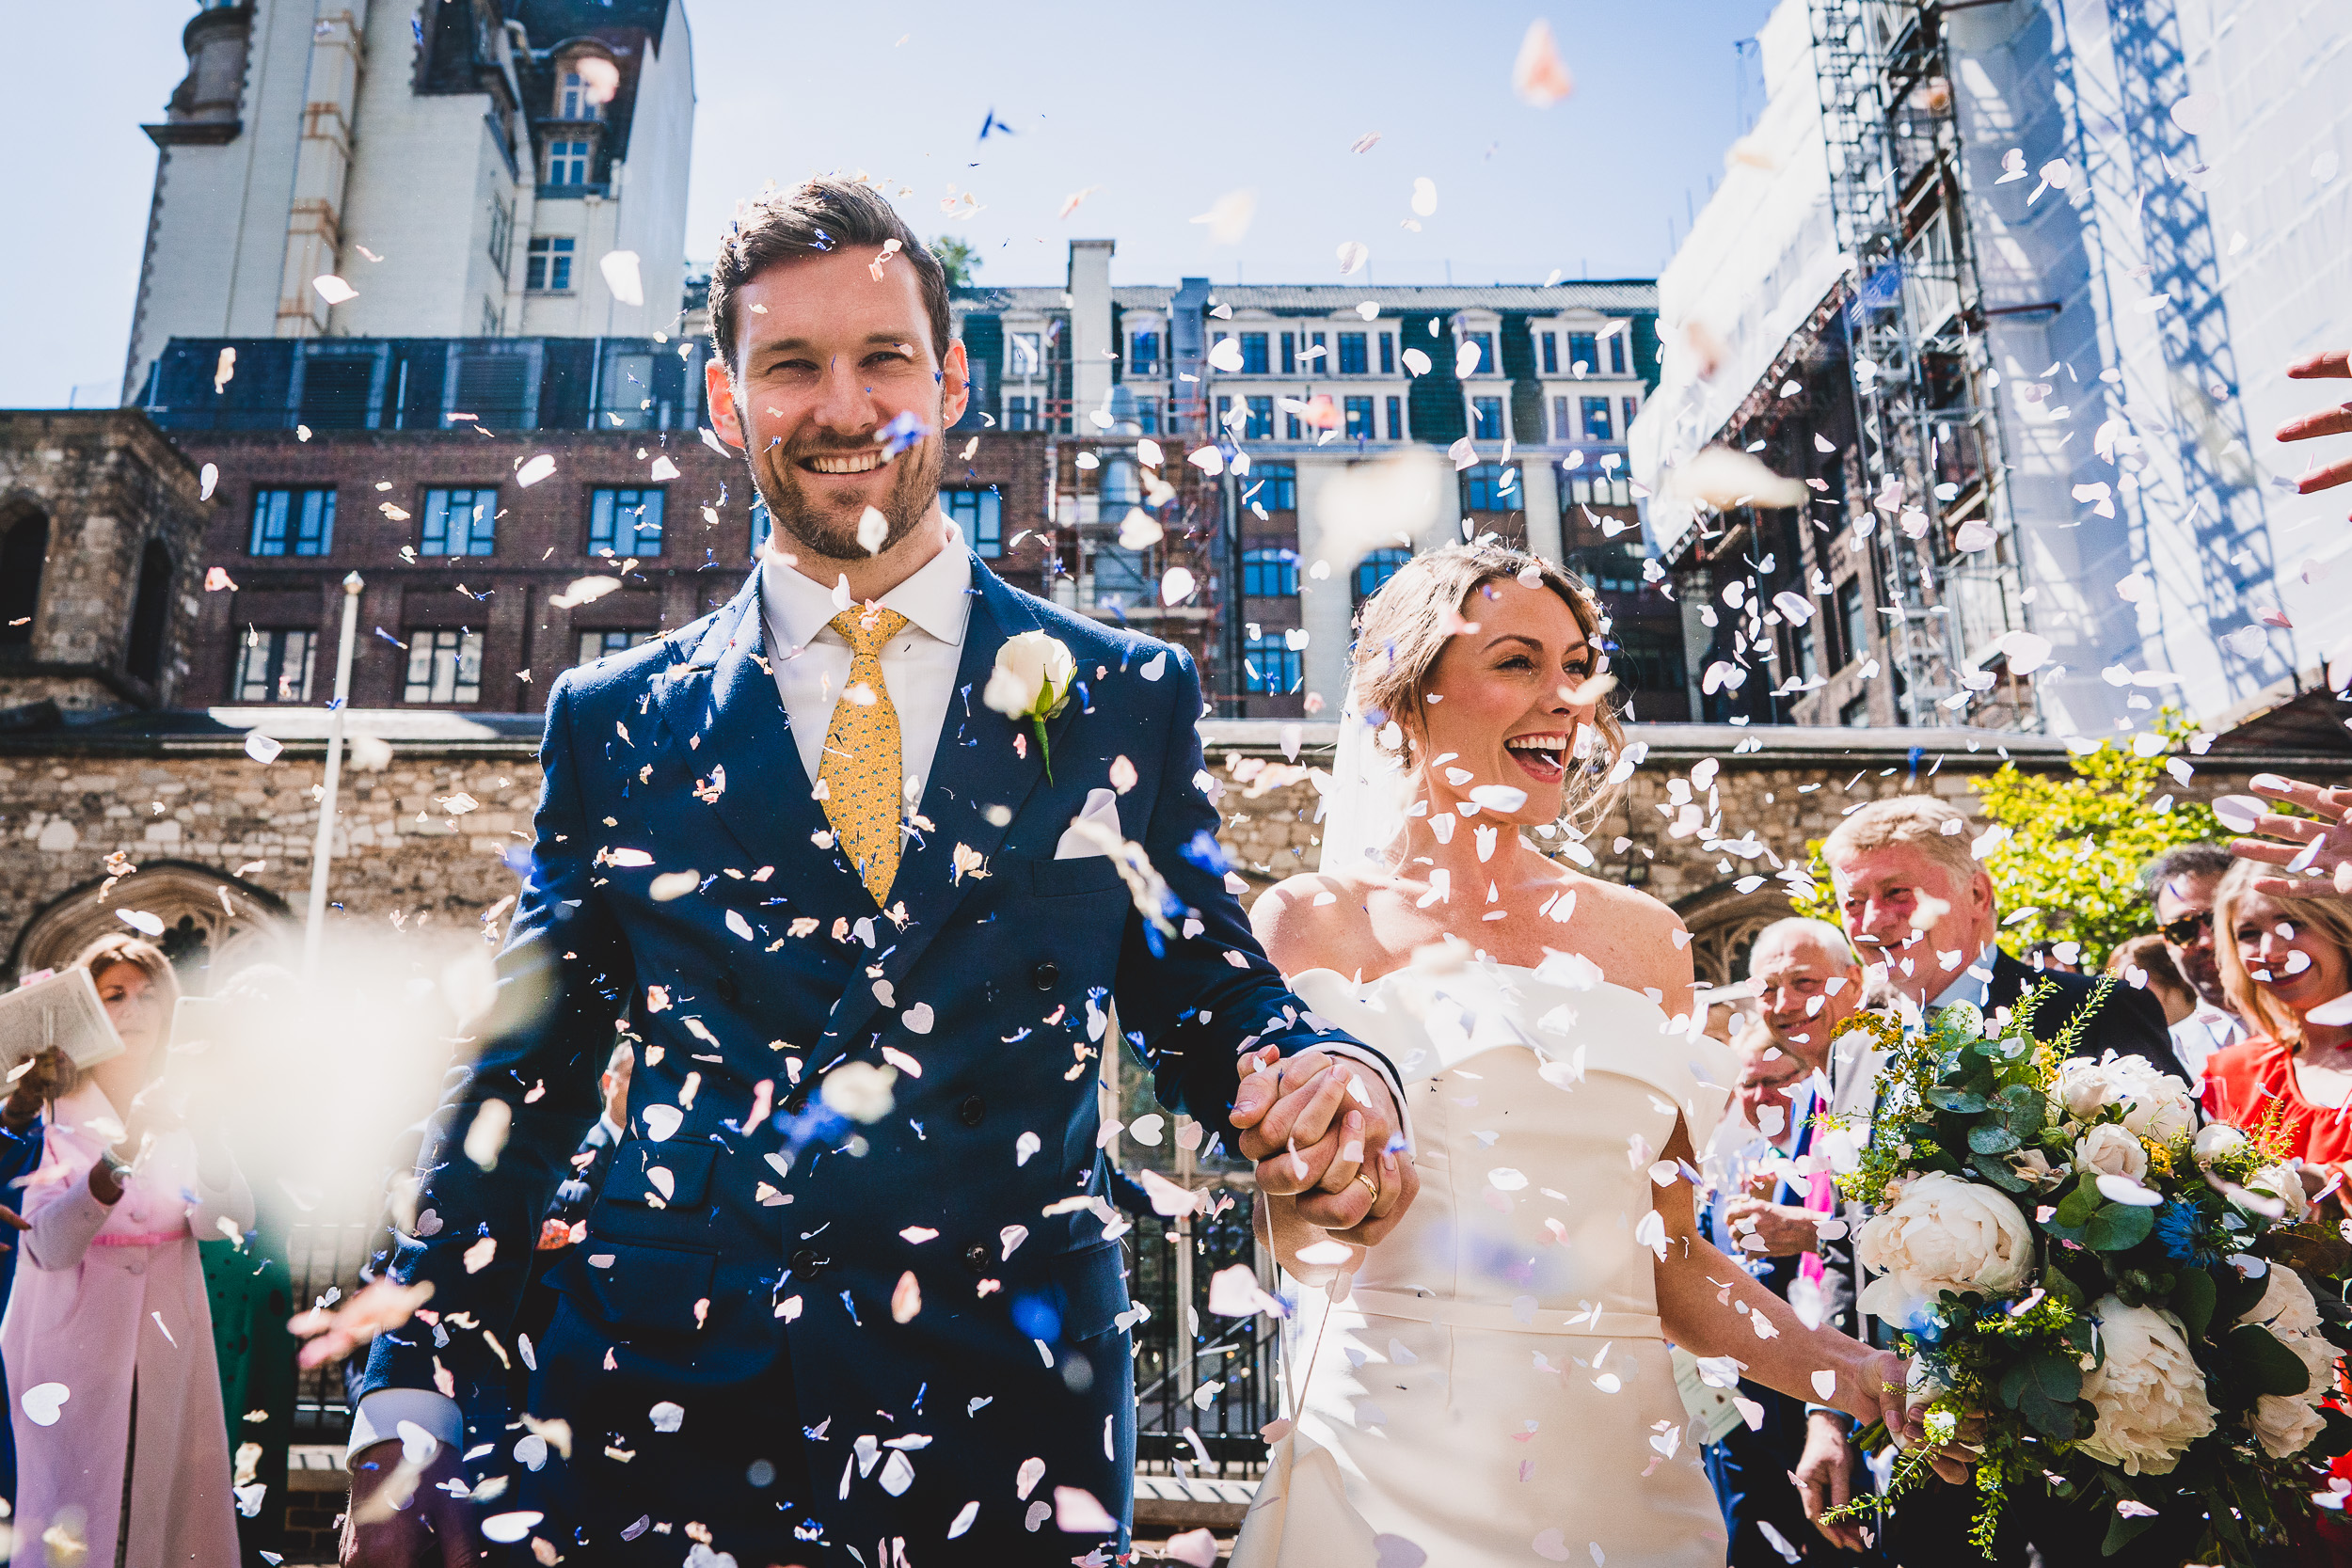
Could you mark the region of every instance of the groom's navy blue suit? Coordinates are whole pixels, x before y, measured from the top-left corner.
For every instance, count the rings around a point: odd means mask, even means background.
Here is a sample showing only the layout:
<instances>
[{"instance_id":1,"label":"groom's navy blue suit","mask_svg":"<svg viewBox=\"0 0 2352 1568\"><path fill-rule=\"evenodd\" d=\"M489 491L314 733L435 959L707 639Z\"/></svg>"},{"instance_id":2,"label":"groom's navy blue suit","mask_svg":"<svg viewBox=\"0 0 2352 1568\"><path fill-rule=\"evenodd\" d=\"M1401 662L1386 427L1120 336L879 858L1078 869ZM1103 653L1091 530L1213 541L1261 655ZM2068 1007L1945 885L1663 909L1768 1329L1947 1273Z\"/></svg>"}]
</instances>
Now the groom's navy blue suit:
<instances>
[{"instance_id":1,"label":"groom's navy blue suit","mask_svg":"<svg viewBox=\"0 0 2352 1568\"><path fill-rule=\"evenodd\" d=\"M972 611L940 746L886 914L832 844L772 680L756 577L717 613L634 652L567 673L549 693L534 861L501 964L501 1007L479 1028L476 1064L453 1079L422 1159L420 1235L401 1243L395 1276L433 1282L435 1316L376 1342L367 1387L465 1387L501 1375L484 1332L516 1354L507 1330L545 1206L598 1108L596 1083L619 1016L642 1039L626 1138L580 1243L552 1276L564 1299L536 1361L532 1414L569 1421L572 1455L530 1470L509 1459L519 1432L469 1433L497 1446L475 1473L513 1477L498 1511L540 1508L539 1532L577 1561L682 1561L698 1523L741 1563L881 1560L898 1538L913 1563L1066 1561L1104 1537L1029 1518L1072 1487L1123 1519L1131 1496L1133 1396L1121 1249L1097 1212L1067 1201L1106 1193L1095 1095L1106 1007L1153 1072L1160 1100L1227 1133L1239 1051L1254 1038L1295 1053L1319 1037L1260 950L1221 878L1186 861L1185 846L1217 830L1197 733L1199 676L1182 651L1078 617L1008 587L975 559ZM1055 859L1058 839L1123 756L1136 775L1117 812L1189 912L1157 954L1110 858ZM1041 627L1076 656L1078 695L1050 725L1052 780L1035 737L980 702L998 647L1014 634ZM900 1062L892 1113L786 1155L777 1121L808 1120L818 1082L842 1061L881 1063ZM513 1131L488 1171L460 1149L482 1104L507 1104ZM686 895L657 900L652 879L691 868L701 879ZM750 1120L763 1080L779 1115Z\"/></svg>"}]
</instances>

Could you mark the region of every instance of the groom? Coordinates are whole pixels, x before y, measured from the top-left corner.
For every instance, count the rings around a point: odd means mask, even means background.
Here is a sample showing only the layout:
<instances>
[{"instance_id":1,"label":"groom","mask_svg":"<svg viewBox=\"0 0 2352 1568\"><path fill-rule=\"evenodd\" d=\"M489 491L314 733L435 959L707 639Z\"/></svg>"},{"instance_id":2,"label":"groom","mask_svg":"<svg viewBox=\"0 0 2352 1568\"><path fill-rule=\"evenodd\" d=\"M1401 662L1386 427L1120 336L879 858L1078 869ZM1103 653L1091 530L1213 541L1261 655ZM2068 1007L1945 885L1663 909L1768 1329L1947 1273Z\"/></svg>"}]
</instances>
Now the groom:
<instances>
[{"instance_id":1,"label":"groom","mask_svg":"<svg viewBox=\"0 0 2352 1568\"><path fill-rule=\"evenodd\" d=\"M1218 816L1204 795L1198 674L1185 656L1009 589L955 538L936 501L946 431L967 407L967 373L940 265L871 187L828 178L745 209L712 274L709 400L718 435L743 451L776 529L745 588L721 611L635 652L567 673L549 694L533 865L501 964L501 999L426 1142L416 1215L389 1272L435 1289L425 1311L374 1345L353 1441L354 1499L343 1560L376 1565L466 1561L482 1550L543 1563L1047 1563L1124 1546L1134 1447L1129 1297L1096 1138L1100 1053L1134 1048L1152 1066L1159 1099L1233 1142L1241 1121L1271 1191L1313 1190L1309 1216L1370 1242L1400 1218L1412 1180L1386 1194L1352 1141L1270 1147L1268 1106L1233 1103L1242 1050L1338 1055L1324 1087L1351 1075L1372 1154L1397 1124L1394 1079L1381 1058L1307 1017L1264 958L1208 855ZM627 1129L581 1242L549 1275L563 1299L544 1340L526 1347L508 1330L543 1210L588 1124L615 1021L639 1042ZM460 1430L468 1390L499 1382L511 1356L533 1368L529 1418ZM1046 638L1068 651L1070 701L1031 723L1025 699ZM1168 897L1132 888L1118 840L1141 846Z\"/></svg>"}]
</instances>

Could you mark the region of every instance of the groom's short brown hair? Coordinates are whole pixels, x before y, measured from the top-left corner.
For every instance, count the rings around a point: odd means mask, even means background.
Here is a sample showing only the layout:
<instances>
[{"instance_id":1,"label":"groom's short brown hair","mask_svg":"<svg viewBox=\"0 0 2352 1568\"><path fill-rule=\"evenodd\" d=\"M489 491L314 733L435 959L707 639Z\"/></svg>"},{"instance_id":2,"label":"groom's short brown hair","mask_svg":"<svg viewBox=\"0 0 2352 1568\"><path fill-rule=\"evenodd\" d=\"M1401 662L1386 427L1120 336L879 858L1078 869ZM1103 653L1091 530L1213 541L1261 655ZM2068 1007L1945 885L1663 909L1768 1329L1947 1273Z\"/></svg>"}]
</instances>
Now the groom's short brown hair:
<instances>
[{"instance_id":1,"label":"groom's short brown hair","mask_svg":"<svg viewBox=\"0 0 2352 1568\"><path fill-rule=\"evenodd\" d=\"M753 201L741 202L712 270L708 297L714 352L730 367L736 366L738 347L735 292L762 270L780 261L848 248L879 255L891 239L899 242L898 259L914 267L928 313L935 361L944 359L952 330L946 277L941 261L915 235L879 189L861 182L827 176L813 178L795 189L772 191Z\"/></svg>"}]
</instances>

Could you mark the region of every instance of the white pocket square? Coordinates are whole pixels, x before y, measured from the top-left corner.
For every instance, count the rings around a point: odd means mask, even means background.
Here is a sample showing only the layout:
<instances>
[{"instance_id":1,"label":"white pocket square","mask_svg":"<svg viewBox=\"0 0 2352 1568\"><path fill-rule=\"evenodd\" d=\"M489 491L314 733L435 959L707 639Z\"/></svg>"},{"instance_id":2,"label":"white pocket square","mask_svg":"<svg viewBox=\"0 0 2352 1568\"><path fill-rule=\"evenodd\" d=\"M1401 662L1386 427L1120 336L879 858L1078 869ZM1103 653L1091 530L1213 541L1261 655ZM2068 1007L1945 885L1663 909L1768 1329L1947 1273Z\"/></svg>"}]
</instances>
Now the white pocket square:
<instances>
[{"instance_id":1,"label":"white pocket square","mask_svg":"<svg viewBox=\"0 0 2352 1568\"><path fill-rule=\"evenodd\" d=\"M1120 832L1116 793L1110 788L1099 787L1089 790L1084 809L1058 839L1055 859L1063 860L1104 855L1106 851L1095 838L1078 828L1077 823L1087 823L1116 835Z\"/></svg>"}]
</instances>

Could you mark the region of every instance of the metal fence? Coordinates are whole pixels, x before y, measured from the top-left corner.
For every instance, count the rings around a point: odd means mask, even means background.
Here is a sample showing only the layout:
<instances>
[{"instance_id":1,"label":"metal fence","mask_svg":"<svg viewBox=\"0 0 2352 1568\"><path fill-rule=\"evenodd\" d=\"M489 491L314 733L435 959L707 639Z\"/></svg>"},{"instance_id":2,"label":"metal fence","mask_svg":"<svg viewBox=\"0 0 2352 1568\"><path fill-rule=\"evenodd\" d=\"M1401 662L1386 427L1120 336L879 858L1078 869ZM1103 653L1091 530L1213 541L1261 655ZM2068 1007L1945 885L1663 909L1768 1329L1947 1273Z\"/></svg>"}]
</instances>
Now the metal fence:
<instances>
[{"instance_id":1,"label":"metal fence","mask_svg":"<svg viewBox=\"0 0 2352 1568\"><path fill-rule=\"evenodd\" d=\"M1146 1214L1136 1221L1131 1292L1151 1313L1133 1331L1137 1398L1136 1453L1140 1469L1167 1471L1180 1465L1195 1475L1254 1476L1262 1469L1266 1448L1259 1430L1279 1414L1278 1328L1270 1317L1217 1318L1207 1310L1211 1277L1233 1264L1248 1265L1265 1283L1265 1271L1251 1228L1251 1194L1243 1191L1221 1215L1171 1221Z\"/></svg>"},{"instance_id":2,"label":"metal fence","mask_svg":"<svg viewBox=\"0 0 2352 1568\"><path fill-rule=\"evenodd\" d=\"M359 1287L359 1275L370 1246L381 1233L378 1221L302 1222L288 1227L287 1260L294 1287L293 1298L297 1310L349 1298ZM341 1443L348 1438L352 1415L346 1371L356 1371L364 1360L364 1354L346 1363L334 1363L297 1373L293 1430L296 1443Z\"/></svg>"}]
</instances>

